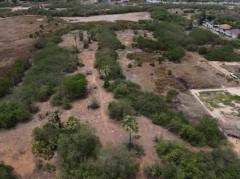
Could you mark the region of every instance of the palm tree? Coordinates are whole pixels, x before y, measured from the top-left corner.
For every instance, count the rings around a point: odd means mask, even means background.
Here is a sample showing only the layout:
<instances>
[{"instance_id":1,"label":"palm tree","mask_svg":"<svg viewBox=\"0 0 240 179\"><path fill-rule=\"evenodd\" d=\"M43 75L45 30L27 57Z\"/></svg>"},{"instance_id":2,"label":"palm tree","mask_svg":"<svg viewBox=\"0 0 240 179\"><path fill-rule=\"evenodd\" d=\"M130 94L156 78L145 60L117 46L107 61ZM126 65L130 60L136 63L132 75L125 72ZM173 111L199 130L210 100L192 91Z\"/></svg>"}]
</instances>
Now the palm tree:
<instances>
[{"instance_id":1,"label":"palm tree","mask_svg":"<svg viewBox=\"0 0 240 179\"><path fill-rule=\"evenodd\" d=\"M128 115L126 116L125 116L122 122L122 125L124 129L128 132L129 132L129 150L131 150L132 144L132 133L137 133L138 131L138 124L136 118L136 117Z\"/></svg>"}]
</instances>

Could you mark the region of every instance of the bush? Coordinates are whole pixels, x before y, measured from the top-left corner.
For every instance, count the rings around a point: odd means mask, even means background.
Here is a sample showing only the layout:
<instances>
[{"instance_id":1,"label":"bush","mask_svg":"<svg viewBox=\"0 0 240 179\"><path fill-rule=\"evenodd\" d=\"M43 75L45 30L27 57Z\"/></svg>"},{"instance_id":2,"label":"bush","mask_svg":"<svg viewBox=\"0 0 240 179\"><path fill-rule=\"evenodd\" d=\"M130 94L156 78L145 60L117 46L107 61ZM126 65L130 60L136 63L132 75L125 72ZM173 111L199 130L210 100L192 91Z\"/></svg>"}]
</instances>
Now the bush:
<instances>
[{"instance_id":1,"label":"bush","mask_svg":"<svg viewBox=\"0 0 240 179\"><path fill-rule=\"evenodd\" d=\"M2 97L9 93L11 87L12 87L20 82L21 82L23 75L24 77L24 72L31 66L28 60L17 60L13 66L11 68L6 75L6 76L1 79L0 80L0 97Z\"/></svg>"},{"instance_id":2,"label":"bush","mask_svg":"<svg viewBox=\"0 0 240 179\"><path fill-rule=\"evenodd\" d=\"M12 167L4 164L3 162L0 162L0 179L17 179L17 176L15 175Z\"/></svg>"},{"instance_id":3,"label":"bush","mask_svg":"<svg viewBox=\"0 0 240 179\"><path fill-rule=\"evenodd\" d=\"M60 132L60 130L50 123L46 123L42 128L35 128L33 131L34 142L32 146L32 150L34 154L44 158L48 160L52 158L56 149L57 149L57 143Z\"/></svg>"},{"instance_id":4,"label":"bush","mask_svg":"<svg viewBox=\"0 0 240 179\"><path fill-rule=\"evenodd\" d=\"M77 170L80 169L83 164L90 158L96 158L98 150L99 145L99 141L91 129L86 126L82 125L80 125L78 129L74 132L61 134L59 139L58 142L58 152L60 156L61 160L60 161L62 169L61 174L62 175L69 176L66 178L72 178L72 173Z\"/></svg>"},{"instance_id":5,"label":"bush","mask_svg":"<svg viewBox=\"0 0 240 179\"><path fill-rule=\"evenodd\" d=\"M180 59L184 57L185 56L185 52L183 48L179 47L175 47L177 48L173 48L165 52L164 55L165 56L171 61L177 62L181 60Z\"/></svg>"},{"instance_id":6,"label":"bush","mask_svg":"<svg viewBox=\"0 0 240 179\"><path fill-rule=\"evenodd\" d=\"M238 54L234 52L233 48L231 47L233 46L220 46L222 47L217 47L212 49L207 53L206 57L208 60L215 61L240 61L240 58Z\"/></svg>"},{"instance_id":7,"label":"bush","mask_svg":"<svg viewBox=\"0 0 240 179\"><path fill-rule=\"evenodd\" d=\"M127 115L132 115L133 113L133 107L132 107L130 102L126 100L121 100L117 101L114 101L110 103L109 102L108 109L110 113L110 116L112 119L121 120Z\"/></svg>"},{"instance_id":8,"label":"bush","mask_svg":"<svg viewBox=\"0 0 240 179\"><path fill-rule=\"evenodd\" d=\"M161 161L163 161L161 165L156 165L151 167L147 170L150 177L167 179L173 176L180 176L183 178L238 178L240 171L239 172L240 161L231 150L226 149L222 150L215 150L211 152L192 152L190 151L182 145L178 144L176 141L172 142L167 142L160 139L156 145L156 149Z\"/></svg>"},{"instance_id":9,"label":"bush","mask_svg":"<svg viewBox=\"0 0 240 179\"><path fill-rule=\"evenodd\" d=\"M70 109L71 109L71 107L70 100L66 98L63 98L62 101L63 109L67 110Z\"/></svg>"},{"instance_id":10,"label":"bush","mask_svg":"<svg viewBox=\"0 0 240 179\"><path fill-rule=\"evenodd\" d=\"M189 36L196 45L200 45L213 44L217 44L221 42L220 38L215 34L207 30L202 29L198 28L194 28L190 33Z\"/></svg>"},{"instance_id":11,"label":"bush","mask_svg":"<svg viewBox=\"0 0 240 179\"><path fill-rule=\"evenodd\" d=\"M87 82L86 77L82 74L76 74L78 75L66 76L63 81L63 85L62 89L64 94L68 99L73 100L75 99L84 97L86 95L87 87Z\"/></svg>"},{"instance_id":12,"label":"bush","mask_svg":"<svg viewBox=\"0 0 240 179\"><path fill-rule=\"evenodd\" d=\"M200 47L198 51L200 53L198 54L204 55L208 53L208 49L205 47Z\"/></svg>"},{"instance_id":13,"label":"bush","mask_svg":"<svg viewBox=\"0 0 240 179\"><path fill-rule=\"evenodd\" d=\"M13 127L19 122L25 121L26 120L30 118L30 113L29 109L24 103L20 103L13 101L9 102L1 102L0 105L0 128L9 128Z\"/></svg>"},{"instance_id":14,"label":"bush","mask_svg":"<svg viewBox=\"0 0 240 179\"><path fill-rule=\"evenodd\" d=\"M137 47L146 51L153 51L158 50L160 49L160 45L158 41L145 38L141 36L137 38Z\"/></svg>"},{"instance_id":15,"label":"bush","mask_svg":"<svg viewBox=\"0 0 240 179\"><path fill-rule=\"evenodd\" d=\"M197 126L197 130L205 137L206 144L212 147L218 147L221 143L225 137L224 136L220 130L218 126L216 121L210 117L207 116L203 118Z\"/></svg>"},{"instance_id":16,"label":"bush","mask_svg":"<svg viewBox=\"0 0 240 179\"><path fill-rule=\"evenodd\" d=\"M102 151L97 162L97 165L101 174L102 178L116 179L117 178L135 178L133 177L137 174L138 168L138 164L135 159L135 156L133 152L129 152L126 147L122 147L118 146L116 147L109 147L106 149Z\"/></svg>"}]
</instances>

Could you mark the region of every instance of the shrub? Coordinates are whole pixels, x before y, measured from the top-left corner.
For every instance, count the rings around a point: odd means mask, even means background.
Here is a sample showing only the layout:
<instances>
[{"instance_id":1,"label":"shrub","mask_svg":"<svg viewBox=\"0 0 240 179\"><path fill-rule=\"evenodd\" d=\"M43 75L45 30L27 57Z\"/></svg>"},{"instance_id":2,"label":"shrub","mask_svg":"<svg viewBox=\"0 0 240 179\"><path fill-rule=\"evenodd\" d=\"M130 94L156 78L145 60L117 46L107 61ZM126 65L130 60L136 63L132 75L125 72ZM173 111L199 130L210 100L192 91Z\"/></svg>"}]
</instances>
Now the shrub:
<instances>
[{"instance_id":1,"label":"shrub","mask_svg":"<svg viewBox=\"0 0 240 179\"><path fill-rule=\"evenodd\" d=\"M51 159L54 154L54 152L57 148L57 144L59 133L60 135L60 130L50 123L46 123L42 128L38 128L38 127L33 130L34 144L33 142L32 149L34 154L44 158L48 160Z\"/></svg>"},{"instance_id":2,"label":"shrub","mask_svg":"<svg viewBox=\"0 0 240 179\"><path fill-rule=\"evenodd\" d=\"M78 129L71 133L65 133L61 134L59 139L58 142L58 152L61 158L61 161L60 161L62 169L62 174L68 174L70 179L71 173L80 168L81 168L81 165L85 163L90 158L95 158L97 155L99 145L99 141L91 129L86 126L82 125L80 125Z\"/></svg>"},{"instance_id":3,"label":"shrub","mask_svg":"<svg viewBox=\"0 0 240 179\"><path fill-rule=\"evenodd\" d=\"M198 54L204 55L208 53L208 49L205 47L200 47L198 51L200 53Z\"/></svg>"},{"instance_id":4,"label":"shrub","mask_svg":"<svg viewBox=\"0 0 240 179\"><path fill-rule=\"evenodd\" d=\"M135 161L135 156L133 152L129 152L126 147L116 146L118 147L109 147L106 149L102 151L97 162L97 165L101 174L102 178L107 178L111 179L120 178L135 178L133 177L137 174L138 168L138 164L136 160Z\"/></svg>"},{"instance_id":5,"label":"shrub","mask_svg":"<svg viewBox=\"0 0 240 179\"><path fill-rule=\"evenodd\" d=\"M208 60L217 61L240 61L240 58L238 54L236 54L231 46L220 46L222 47L217 47L212 49L207 53L206 57Z\"/></svg>"},{"instance_id":6,"label":"shrub","mask_svg":"<svg viewBox=\"0 0 240 179\"><path fill-rule=\"evenodd\" d=\"M161 165L156 165L147 170L150 177L167 179L168 178L172 178L172 176L180 176L183 178L228 178L230 175L230 178L238 178L240 171L239 172L240 161L231 150L226 149L222 150L218 149L211 152L191 152L186 148L175 141L171 142L167 142L160 139L157 144L156 147L157 152L162 162Z\"/></svg>"},{"instance_id":7,"label":"shrub","mask_svg":"<svg viewBox=\"0 0 240 179\"><path fill-rule=\"evenodd\" d=\"M86 94L87 88L86 90L87 85L87 81L85 76L82 74L76 74L78 75L66 76L63 81L63 85L62 89L65 96L70 99L73 100L75 99L84 97Z\"/></svg>"},{"instance_id":8,"label":"shrub","mask_svg":"<svg viewBox=\"0 0 240 179\"><path fill-rule=\"evenodd\" d=\"M0 128L10 128L15 126L16 124L16 123L24 121L30 118L30 113L29 109L24 103L20 103L13 101L9 102L1 102L0 105Z\"/></svg>"},{"instance_id":9,"label":"shrub","mask_svg":"<svg viewBox=\"0 0 240 179\"><path fill-rule=\"evenodd\" d=\"M66 98L63 98L62 101L63 109L67 110L70 109L71 109L71 107L70 100Z\"/></svg>"},{"instance_id":10,"label":"shrub","mask_svg":"<svg viewBox=\"0 0 240 179\"><path fill-rule=\"evenodd\" d=\"M158 50L160 49L160 45L158 41L145 38L141 36L137 38L137 47L145 50L146 51L153 51Z\"/></svg>"},{"instance_id":11,"label":"shrub","mask_svg":"<svg viewBox=\"0 0 240 179\"><path fill-rule=\"evenodd\" d=\"M110 113L110 116L112 119L121 120L127 115L132 115L133 113L133 107L132 107L130 102L126 100L121 100L117 101L112 101L110 104L109 102L108 109Z\"/></svg>"},{"instance_id":12,"label":"shrub","mask_svg":"<svg viewBox=\"0 0 240 179\"><path fill-rule=\"evenodd\" d=\"M28 60L17 60L13 66L11 68L6 75L6 76L1 79L0 80L0 97L2 97L8 93L9 93L11 87L12 87L17 84L21 81L23 76L24 76L24 72L31 66Z\"/></svg>"},{"instance_id":13,"label":"shrub","mask_svg":"<svg viewBox=\"0 0 240 179\"><path fill-rule=\"evenodd\" d=\"M92 109L98 109L100 106L97 100L95 98L93 99L92 100L88 107Z\"/></svg>"},{"instance_id":14,"label":"shrub","mask_svg":"<svg viewBox=\"0 0 240 179\"><path fill-rule=\"evenodd\" d=\"M197 126L197 130L205 137L205 140L208 145L212 147L218 147L221 143L225 137L224 136L220 130L215 119L210 118L210 117L207 116L203 118Z\"/></svg>"},{"instance_id":15,"label":"shrub","mask_svg":"<svg viewBox=\"0 0 240 179\"><path fill-rule=\"evenodd\" d=\"M3 179L17 179L17 177L14 172L12 167L8 165L6 165L2 162L0 162L0 178Z\"/></svg>"},{"instance_id":16,"label":"shrub","mask_svg":"<svg viewBox=\"0 0 240 179\"><path fill-rule=\"evenodd\" d=\"M193 41L195 44L199 45L212 44L216 44L221 42L219 37L215 34L207 30L202 29L198 28L194 28L190 33L189 36Z\"/></svg>"},{"instance_id":17,"label":"shrub","mask_svg":"<svg viewBox=\"0 0 240 179\"><path fill-rule=\"evenodd\" d=\"M165 56L170 60L176 62L181 61L179 60L185 56L185 52L183 48L179 47L174 47L176 48L173 48L165 52L164 55Z\"/></svg>"}]
</instances>

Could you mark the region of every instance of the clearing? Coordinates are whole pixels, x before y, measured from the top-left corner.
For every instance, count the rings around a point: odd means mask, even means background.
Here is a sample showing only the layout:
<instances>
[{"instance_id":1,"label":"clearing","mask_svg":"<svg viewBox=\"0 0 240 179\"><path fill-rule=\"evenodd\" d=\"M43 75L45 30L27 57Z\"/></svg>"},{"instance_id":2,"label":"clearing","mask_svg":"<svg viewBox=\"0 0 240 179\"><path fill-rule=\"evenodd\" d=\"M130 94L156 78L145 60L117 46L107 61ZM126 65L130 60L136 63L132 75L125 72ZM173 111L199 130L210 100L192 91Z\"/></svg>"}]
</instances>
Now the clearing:
<instances>
[{"instance_id":1,"label":"clearing","mask_svg":"<svg viewBox=\"0 0 240 179\"><path fill-rule=\"evenodd\" d=\"M151 18L149 13L147 12L138 12L134 13L130 13L120 14L102 15L93 16L85 17L62 17L60 18L70 23L88 22L92 22L105 21L109 22L124 21L134 21L145 20L149 20Z\"/></svg>"},{"instance_id":2,"label":"clearing","mask_svg":"<svg viewBox=\"0 0 240 179\"><path fill-rule=\"evenodd\" d=\"M39 26L41 25L45 25L46 23L46 19L45 17L37 16L17 16L15 17L10 17L2 19L0 19L0 77L5 74L7 70L17 59L21 59L23 60L27 58L31 55L31 51L34 50L33 45L36 40L37 39L31 38L29 36L30 34L35 32L39 30Z\"/></svg>"}]
</instances>

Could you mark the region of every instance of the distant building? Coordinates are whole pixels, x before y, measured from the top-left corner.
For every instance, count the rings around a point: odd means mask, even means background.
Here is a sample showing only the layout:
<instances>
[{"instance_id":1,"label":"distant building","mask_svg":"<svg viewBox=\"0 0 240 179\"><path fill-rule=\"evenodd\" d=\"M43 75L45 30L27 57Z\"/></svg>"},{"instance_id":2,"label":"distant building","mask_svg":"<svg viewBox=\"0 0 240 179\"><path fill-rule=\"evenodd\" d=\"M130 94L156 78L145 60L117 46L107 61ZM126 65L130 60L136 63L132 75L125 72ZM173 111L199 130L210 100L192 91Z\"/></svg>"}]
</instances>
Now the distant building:
<instances>
[{"instance_id":1,"label":"distant building","mask_svg":"<svg viewBox=\"0 0 240 179\"><path fill-rule=\"evenodd\" d=\"M240 34L240 29L232 29L232 26L228 24L223 24L215 25L213 21L204 20L202 24L202 26L203 26L210 30L214 33L219 33L223 34L228 37L233 38L238 38L238 37Z\"/></svg>"},{"instance_id":2,"label":"distant building","mask_svg":"<svg viewBox=\"0 0 240 179\"><path fill-rule=\"evenodd\" d=\"M147 3L160 3L162 1L160 0L146 0Z\"/></svg>"},{"instance_id":3,"label":"distant building","mask_svg":"<svg viewBox=\"0 0 240 179\"><path fill-rule=\"evenodd\" d=\"M240 29L231 29L230 31L229 29L229 34L230 34L232 38L238 38L240 34Z\"/></svg>"}]
</instances>

